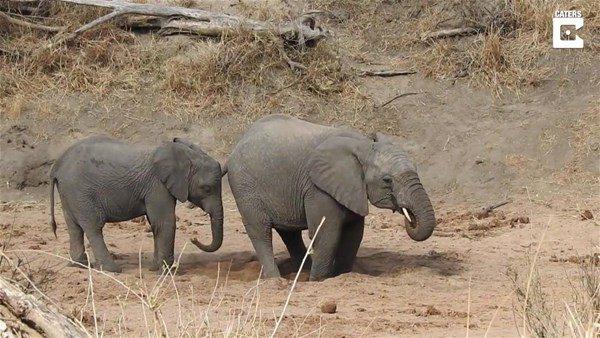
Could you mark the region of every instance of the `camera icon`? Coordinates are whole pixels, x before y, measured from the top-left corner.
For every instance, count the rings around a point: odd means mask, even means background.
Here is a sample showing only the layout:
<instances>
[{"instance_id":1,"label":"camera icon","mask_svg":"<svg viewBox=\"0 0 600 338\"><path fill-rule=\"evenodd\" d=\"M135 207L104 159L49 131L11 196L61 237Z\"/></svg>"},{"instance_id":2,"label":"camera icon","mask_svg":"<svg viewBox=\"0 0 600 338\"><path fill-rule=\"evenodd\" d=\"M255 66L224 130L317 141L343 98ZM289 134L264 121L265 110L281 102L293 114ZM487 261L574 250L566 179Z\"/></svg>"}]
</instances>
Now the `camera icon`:
<instances>
[{"instance_id":1,"label":"camera icon","mask_svg":"<svg viewBox=\"0 0 600 338\"><path fill-rule=\"evenodd\" d=\"M579 11L557 11L553 20L553 48L583 48L584 42L577 34L578 30L583 27L583 18Z\"/></svg>"}]
</instances>

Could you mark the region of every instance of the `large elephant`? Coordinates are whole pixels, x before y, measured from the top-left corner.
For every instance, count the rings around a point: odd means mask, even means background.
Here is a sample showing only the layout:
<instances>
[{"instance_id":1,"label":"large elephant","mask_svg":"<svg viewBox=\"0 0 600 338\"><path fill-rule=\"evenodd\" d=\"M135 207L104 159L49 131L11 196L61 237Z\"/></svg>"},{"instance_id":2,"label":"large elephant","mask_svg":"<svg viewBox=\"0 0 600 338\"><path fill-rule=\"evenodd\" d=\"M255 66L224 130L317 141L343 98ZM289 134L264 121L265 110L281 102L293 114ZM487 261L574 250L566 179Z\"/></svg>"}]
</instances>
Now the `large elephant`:
<instances>
[{"instance_id":1,"label":"large elephant","mask_svg":"<svg viewBox=\"0 0 600 338\"><path fill-rule=\"evenodd\" d=\"M57 160L50 171L50 202L51 226L56 236L56 223L54 217L54 187L56 183L61 198L63 212L69 233L71 259L79 264L88 265L88 259L84 247L84 233L88 239L99 267L107 271L120 273L121 269L115 262L107 249L102 232L105 222L119 222L145 215L150 223L154 237L154 269L162 269L174 263L174 244L176 225L175 208L177 199L181 202L189 201L205 210L211 216L212 243L208 245L199 244L200 249L210 252L217 250L223 242L223 212L221 190L221 169L220 164L192 143L177 138L154 149L125 143L103 136L96 136L79 141L66 150Z\"/></svg>"},{"instance_id":2,"label":"large elephant","mask_svg":"<svg viewBox=\"0 0 600 338\"><path fill-rule=\"evenodd\" d=\"M292 117L280 115L272 115L256 121L243 136L230 155L227 165L229 183L248 234L256 251L266 277L276 277L280 275L274 259L272 243L272 227L278 232L286 246L294 263L298 265L306 252L300 231L308 228L311 239L324 216L325 220L314 243L310 280L320 280L342 273L351 271L363 234L365 217L369 211L368 200L376 207L403 212L407 220L405 229L413 240L422 241L430 237L436 224L433 207L421 183L415 167L399 147L381 135L371 138L347 128L336 128L314 124Z\"/></svg>"}]
</instances>

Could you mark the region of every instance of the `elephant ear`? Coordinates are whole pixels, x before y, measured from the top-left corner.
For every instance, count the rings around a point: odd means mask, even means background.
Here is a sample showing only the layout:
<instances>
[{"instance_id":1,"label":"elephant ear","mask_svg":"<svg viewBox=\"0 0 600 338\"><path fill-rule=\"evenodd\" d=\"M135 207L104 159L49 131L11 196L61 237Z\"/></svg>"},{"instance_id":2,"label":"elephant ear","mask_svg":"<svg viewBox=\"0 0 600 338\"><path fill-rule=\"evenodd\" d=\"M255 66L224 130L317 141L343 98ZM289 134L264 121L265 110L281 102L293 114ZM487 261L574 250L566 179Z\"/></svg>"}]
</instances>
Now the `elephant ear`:
<instances>
[{"instance_id":1,"label":"elephant ear","mask_svg":"<svg viewBox=\"0 0 600 338\"><path fill-rule=\"evenodd\" d=\"M176 142L170 142L157 148L153 156L153 164L161 181L167 188L171 194L181 202L187 201L188 197L188 193L189 179L191 167L191 160L186 150L187 146Z\"/></svg>"},{"instance_id":2,"label":"elephant ear","mask_svg":"<svg viewBox=\"0 0 600 338\"><path fill-rule=\"evenodd\" d=\"M366 186L363 169L361 163L358 158L359 149L365 146L364 141L348 137L337 137L330 137L313 150L309 164L310 170L309 175L312 182L318 187L330 195L343 205L352 211L362 216L368 215L368 206Z\"/></svg>"}]
</instances>

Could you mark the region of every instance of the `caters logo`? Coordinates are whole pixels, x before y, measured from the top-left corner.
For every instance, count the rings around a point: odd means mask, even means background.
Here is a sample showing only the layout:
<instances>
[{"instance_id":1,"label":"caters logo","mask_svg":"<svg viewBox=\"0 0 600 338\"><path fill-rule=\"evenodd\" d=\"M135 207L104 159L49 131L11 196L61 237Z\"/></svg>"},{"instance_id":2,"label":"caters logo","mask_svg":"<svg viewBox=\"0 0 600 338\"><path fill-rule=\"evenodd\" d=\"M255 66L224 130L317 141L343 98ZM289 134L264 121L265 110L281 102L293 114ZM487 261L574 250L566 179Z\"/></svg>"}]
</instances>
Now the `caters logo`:
<instances>
[{"instance_id":1,"label":"caters logo","mask_svg":"<svg viewBox=\"0 0 600 338\"><path fill-rule=\"evenodd\" d=\"M584 42L577 34L577 30L583 27L584 21L581 11L573 10L568 11L555 11L553 19L553 48L583 48Z\"/></svg>"}]
</instances>

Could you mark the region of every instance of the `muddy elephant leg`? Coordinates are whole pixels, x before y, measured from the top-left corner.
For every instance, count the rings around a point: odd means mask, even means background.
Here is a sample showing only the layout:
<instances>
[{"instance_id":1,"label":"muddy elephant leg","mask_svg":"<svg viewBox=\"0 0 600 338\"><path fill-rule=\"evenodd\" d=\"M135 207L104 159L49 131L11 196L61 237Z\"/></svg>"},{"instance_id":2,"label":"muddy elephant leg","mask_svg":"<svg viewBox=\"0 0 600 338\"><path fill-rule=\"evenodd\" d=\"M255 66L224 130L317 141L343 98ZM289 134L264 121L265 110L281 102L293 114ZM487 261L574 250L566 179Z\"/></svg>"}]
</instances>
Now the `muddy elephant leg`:
<instances>
[{"instance_id":1,"label":"muddy elephant leg","mask_svg":"<svg viewBox=\"0 0 600 338\"><path fill-rule=\"evenodd\" d=\"M341 206L334 200L323 192L318 191L306 197L305 204L305 209L309 234L312 239L324 216L325 219L313 243L312 264L310 275L310 281L319 281L334 276L335 270L335 259L341 235L341 231L345 215Z\"/></svg>"},{"instance_id":2,"label":"muddy elephant leg","mask_svg":"<svg viewBox=\"0 0 600 338\"><path fill-rule=\"evenodd\" d=\"M88 259L87 255L85 251L84 242L84 232L82 228L77 224L72 216L67 212L63 212L69 235L69 243L70 257L73 262L69 265L82 268L88 265Z\"/></svg>"},{"instance_id":3,"label":"muddy elephant leg","mask_svg":"<svg viewBox=\"0 0 600 338\"><path fill-rule=\"evenodd\" d=\"M359 247L363 237L364 227L364 217L357 217L345 223L342 231L339 246L336 253L335 266L336 274L351 272Z\"/></svg>"},{"instance_id":4,"label":"muddy elephant leg","mask_svg":"<svg viewBox=\"0 0 600 338\"><path fill-rule=\"evenodd\" d=\"M295 270L297 271L306 253L306 247L302 239L302 235L301 231L289 231L278 229L276 230L282 239L290 255ZM306 262L306 266L311 266L309 257Z\"/></svg>"},{"instance_id":5,"label":"muddy elephant leg","mask_svg":"<svg viewBox=\"0 0 600 338\"><path fill-rule=\"evenodd\" d=\"M117 264L112 257L105 243L103 235L103 224L99 222L81 221L79 223L84 230L94 254L95 259L99 269L106 271L118 273L122 271L121 267L117 265Z\"/></svg>"},{"instance_id":6,"label":"muddy elephant leg","mask_svg":"<svg viewBox=\"0 0 600 338\"><path fill-rule=\"evenodd\" d=\"M156 196L146 201L147 214L148 220L151 226L154 237L154 261L151 269L156 269L160 273L164 272L166 268L170 268L174 262L174 247L176 228L175 207L176 201L170 196Z\"/></svg>"}]
</instances>

